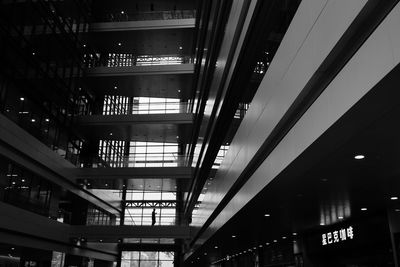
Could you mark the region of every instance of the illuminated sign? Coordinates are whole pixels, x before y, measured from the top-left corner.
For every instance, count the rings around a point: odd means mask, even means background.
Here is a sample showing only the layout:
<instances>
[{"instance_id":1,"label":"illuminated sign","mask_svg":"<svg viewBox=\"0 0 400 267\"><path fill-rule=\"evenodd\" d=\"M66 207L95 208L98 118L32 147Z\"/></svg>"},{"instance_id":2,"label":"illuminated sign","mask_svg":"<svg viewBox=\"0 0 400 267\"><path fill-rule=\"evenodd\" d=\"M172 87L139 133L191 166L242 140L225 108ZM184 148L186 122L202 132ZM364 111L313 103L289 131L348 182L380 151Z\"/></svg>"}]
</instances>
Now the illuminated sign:
<instances>
[{"instance_id":1,"label":"illuminated sign","mask_svg":"<svg viewBox=\"0 0 400 267\"><path fill-rule=\"evenodd\" d=\"M354 228L351 226L349 226L349 227L334 231L322 234L322 245L324 246L336 243L340 243L345 241L348 240L352 240L354 237Z\"/></svg>"}]
</instances>

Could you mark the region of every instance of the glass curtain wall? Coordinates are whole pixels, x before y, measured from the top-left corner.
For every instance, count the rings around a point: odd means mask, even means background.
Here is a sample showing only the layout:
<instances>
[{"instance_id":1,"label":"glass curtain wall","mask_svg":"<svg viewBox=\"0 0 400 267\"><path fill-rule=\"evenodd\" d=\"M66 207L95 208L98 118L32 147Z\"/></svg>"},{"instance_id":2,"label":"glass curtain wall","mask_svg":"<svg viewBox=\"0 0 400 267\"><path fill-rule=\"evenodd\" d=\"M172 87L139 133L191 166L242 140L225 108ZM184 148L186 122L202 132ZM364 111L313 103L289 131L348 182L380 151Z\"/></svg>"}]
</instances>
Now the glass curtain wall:
<instances>
[{"instance_id":1,"label":"glass curtain wall","mask_svg":"<svg viewBox=\"0 0 400 267\"><path fill-rule=\"evenodd\" d=\"M174 260L174 252L152 251L123 251L121 259L121 267L173 267L174 265L173 258Z\"/></svg>"},{"instance_id":2,"label":"glass curtain wall","mask_svg":"<svg viewBox=\"0 0 400 267\"><path fill-rule=\"evenodd\" d=\"M142 190L127 190L125 206L125 218L124 225L135 225L139 226L144 225L152 225L152 215L153 209L155 209L156 215L156 225L171 225L175 224L176 214L176 192L154 191L149 191L144 189Z\"/></svg>"}]
</instances>

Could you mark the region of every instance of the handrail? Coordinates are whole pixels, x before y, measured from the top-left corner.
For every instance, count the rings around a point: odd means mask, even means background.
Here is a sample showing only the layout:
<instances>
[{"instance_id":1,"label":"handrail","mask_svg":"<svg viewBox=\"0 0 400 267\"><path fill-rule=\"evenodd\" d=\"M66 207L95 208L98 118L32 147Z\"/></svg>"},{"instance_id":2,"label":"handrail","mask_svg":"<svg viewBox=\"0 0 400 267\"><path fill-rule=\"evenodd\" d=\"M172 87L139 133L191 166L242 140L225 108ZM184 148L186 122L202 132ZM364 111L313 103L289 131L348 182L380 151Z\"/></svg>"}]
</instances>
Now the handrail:
<instances>
[{"instance_id":1,"label":"handrail","mask_svg":"<svg viewBox=\"0 0 400 267\"><path fill-rule=\"evenodd\" d=\"M107 168L140 167L173 167L184 166L186 161L187 157L186 155L179 155L176 153L148 153L144 154L133 154L129 156L119 156L111 159L108 155L98 155L94 157L80 157L80 167L87 168Z\"/></svg>"},{"instance_id":2,"label":"handrail","mask_svg":"<svg viewBox=\"0 0 400 267\"><path fill-rule=\"evenodd\" d=\"M103 54L98 53L94 54L84 54L84 63L87 68L100 67L121 67L142 66L165 65L170 65L187 64L194 63L193 57L186 55L137 55L129 53L108 53Z\"/></svg>"},{"instance_id":3,"label":"handrail","mask_svg":"<svg viewBox=\"0 0 400 267\"><path fill-rule=\"evenodd\" d=\"M196 17L196 10L173 10L171 11L159 11L137 12L126 12L124 11L104 14L98 17L94 18L95 22L110 22L133 21L137 21L160 20L183 19L188 19Z\"/></svg>"}]
</instances>

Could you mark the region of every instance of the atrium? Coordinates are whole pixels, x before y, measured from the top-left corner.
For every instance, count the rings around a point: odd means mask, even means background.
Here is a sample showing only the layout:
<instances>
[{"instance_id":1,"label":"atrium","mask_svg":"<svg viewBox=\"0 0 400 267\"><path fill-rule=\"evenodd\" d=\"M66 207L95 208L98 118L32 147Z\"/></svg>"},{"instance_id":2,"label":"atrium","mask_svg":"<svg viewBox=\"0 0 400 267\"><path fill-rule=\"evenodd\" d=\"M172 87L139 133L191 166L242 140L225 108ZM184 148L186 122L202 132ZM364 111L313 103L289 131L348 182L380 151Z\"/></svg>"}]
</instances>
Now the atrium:
<instances>
[{"instance_id":1,"label":"atrium","mask_svg":"<svg viewBox=\"0 0 400 267\"><path fill-rule=\"evenodd\" d=\"M0 0L0 267L267 267L399 267L400 253L400 89L400 3L394 0L73 0Z\"/></svg>"}]
</instances>

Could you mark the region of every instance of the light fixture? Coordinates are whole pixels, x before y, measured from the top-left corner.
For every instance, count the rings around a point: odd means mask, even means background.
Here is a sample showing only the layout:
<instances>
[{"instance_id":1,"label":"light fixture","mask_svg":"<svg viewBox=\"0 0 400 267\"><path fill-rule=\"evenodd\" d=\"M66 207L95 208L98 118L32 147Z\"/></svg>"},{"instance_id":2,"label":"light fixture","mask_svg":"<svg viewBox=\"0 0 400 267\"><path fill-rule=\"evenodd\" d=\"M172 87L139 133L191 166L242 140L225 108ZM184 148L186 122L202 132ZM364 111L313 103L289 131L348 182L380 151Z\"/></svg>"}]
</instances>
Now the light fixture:
<instances>
[{"instance_id":1,"label":"light fixture","mask_svg":"<svg viewBox=\"0 0 400 267\"><path fill-rule=\"evenodd\" d=\"M179 46L179 50L182 50L184 48L181 46Z\"/></svg>"},{"instance_id":2,"label":"light fixture","mask_svg":"<svg viewBox=\"0 0 400 267\"><path fill-rule=\"evenodd\" d=\"M321 221L320 225L323 226L326 224L322 222Z\"/></svg>"},{"instance_id":3,"label":"light fixture","mask_svg":"<svg viewBox=\"0 0 400 267\"><path fill-rule=\"evenodd\" d=\"M295 232L292 233L293 236L297 236L297 233Z\"/></svg>"},{"instance_id":4,"label":"light fixture","mask_svg":"<svg viewBox=\"0 0 400 267\"><path fill-rule=\"evenodd\" d=\"M35 52L32 52L32 55L35 55Z\"/></svg>"},{"instance_id":5,"label":"light fixture","mask_svg":"<svg viewBox=\"0 0 400 267\"><path fill-rule=\"evenodd\" d=\"M397 196L393 196L389 199L394 200L398 200L398 197Z\"/></svg>"},{"instance_id":6,"label":"light fixture","mask_svg":"<svg viewBox=\"0 0 400 267\"><path fill-rule=\"evenodd\" d=\"M14 246L13 248L12 246L11 250L15 250Z\"/></svg>"},{"instance_id":7,"label":"light fixture","mask_svg":"<svg viewBox=\"0 0 400 267\"><path fill-rule=\"evenodd\" d=\"M115 91L117 89L119 88L116 86L114 86Z\"/></svg>"},{"instance_id":8,"label":"light fixture","mask_svg":"<svg viewBox=\"0 0 400 267\"><path fill-rule=\"evenodd\" d=\"M270 214L264 214L265 217L270 217Z\"/></svg>"},{"instance_id":9,"label":"light fixture","mask_svg":"<svg viewBox=\"0 0 400 267\"><path fill-rule=\"evenodd\" d=\"M31 119L31 122L35 122L36 120L35 119Z\"/></svg>"},{"instance_id":10,"label":"light fixture","mask_svg":"<svg viewBox=\"0 0 400 267\"><path fill-rule=\"evenodd\" d=\"M105 186L108 187L108 184L106 182Z\"/></svg>"},{"instance_id":11,"label":"light fixture","mask_svg":"<svg viewBox=\"0 0 400 267\"><path fill-rule=\"evenodd\" d=\"M181 91L179 88L178 92L180 93Z\"/></svg>"},{"instance_id":12,"label":"light fixture","mask_svg":"<svg viewBox=\"0 0 400 267\"><path fill-rule=\"evenodd\" d=\"M400 209L395 209L396 212L400 212Z\"/></svg>"},{"instance_id":13,"label":"light fixture","mask_svg":"<svg viewBox=\"0 0 400 267\"><path fill-rule=\"evenodd\" d=\"M102 238L101 240L100 238L99 242L103 242Z\"/></svg>"},{"instance_id":14,"label":"light fixture","mask_svg":"<svg viewBox=\"0 0 400 267\"><path fill-rule=\"evenodd\" d=\"M121 46L123 44L119 42L118 45L119 46Z\"/></svg>"},{"instance_id":15,"label":"light fixture","mask_svg":"<svg viewBox=\"0 0 400 267\"><path fill-rule=\"evenodd\" d=\"M121 14L124 14L124 11L121 11Z\"/></svg>"},{"instance_id":16,"label":"light fixture","mask_svg":"<svg viewBox=\"0 0 400 267\"><path fill-rule=\"evenodd\" d=\"M343 216L338 216L338 219L341 219L339 220L343 219Z\"/></svg>"},{"instance_id":17,"label":"light fixture","mask_svg":"<svg viewBox=\"0 0 400 267\"><path fill-rule=\"evenodd\" d=\"M20 97L20 101L24 101L26 99L24 97Z\"/></svg>"},{"instance_id":18,"label":"light fixture","mask_svg":"<svg viewBox=\"0 0 400 267\"><path fill-rule=\"evenodd\" d=\"M90 186L92 184L88 183L87 182L87 186Z\"/></svg>"},{"instance_id":19,"label":"light fixture","mask_svg":"<svg viewBox=\"0 0 400 267\"><path fill-rule=\"evenodd\" d=\"M108 134L111 136L114 134L112 132Z\"/></svg>"},{"instance_id":20,"label":"light fixture","mask_svg":"<svg viewBox=\"0 0 400 267\"><path fill-rule=\"evenodd\" d=\"M236 236L234 235L232 235L232 238L236 238Z\"/></svg>"},{"instance_id":21,"label":"light fixture","mask_svg":"<svg viewBox=\"0 0 400 267\"><path fill-rule=\"evenodd\" d=\"M25 179L21 179L21 182L25 182Z\"/></svg>"},{"instance_id":22,"label":"light fixture","mask_svg":"<svg viewBox=\"0 0 400 267\"><path fill-rule=\"evenodd\" d=\"M86 46L86 44L83 44L84 49Z\"/></svg>"},{"instance_id":23,"label":"light fixture","mask_svg":"<svg viewBox=\"0 0 400 267\"><path fill-rule=\"evenodd\" d=\"M51 120L48 118L46 118L45 121L48 122Z\"/></svg>"},{"instance_id":24,"label":"light fixture","mask_svg":"<svg viewBox=\"0 0 400 267\"><path fill-rule=\"evenodd\" d=\"M286 239L288 237L284 236L283 235L282 239Z\"/></svg>"},{"instance_id":25,"label":"light fixture","mask_svg":"<svg viewBox=\"0 0 400 267\"><path fill-rule=\"evenodd\" d=\"M277 243L277 240L273 240L274 243Z\"/></svg>"},{"instance_id":26,"label":"light fixture","mask_svg":"<svg viewBox=\"0 0 400 267\"><path fill-rule=\"evenodd\" d=\"M218 246L213 247L216 249L218 249Z\"/></svg>"},{"instance_id":27,"label":"light fixture","mask_svg":"<svg viewBox=\"0 0 400 267\"><path fill-rule=\"evenodd\" d=\"M366 158L364 157L366 156L359 154L361 155L358 155L354 156L354 159L359 160Z\"/></svg>"},{"instance_id":28,"label":"light fixture","mask_svg":"<svg viewBox=\"0 0 400 267\"><path fill-rule=\"evenodd\" d=\"M361 211L367 211L367 208L363 207L365 208L361 208Z\"/></svg>"}]
</instances>

